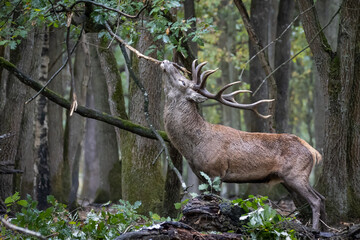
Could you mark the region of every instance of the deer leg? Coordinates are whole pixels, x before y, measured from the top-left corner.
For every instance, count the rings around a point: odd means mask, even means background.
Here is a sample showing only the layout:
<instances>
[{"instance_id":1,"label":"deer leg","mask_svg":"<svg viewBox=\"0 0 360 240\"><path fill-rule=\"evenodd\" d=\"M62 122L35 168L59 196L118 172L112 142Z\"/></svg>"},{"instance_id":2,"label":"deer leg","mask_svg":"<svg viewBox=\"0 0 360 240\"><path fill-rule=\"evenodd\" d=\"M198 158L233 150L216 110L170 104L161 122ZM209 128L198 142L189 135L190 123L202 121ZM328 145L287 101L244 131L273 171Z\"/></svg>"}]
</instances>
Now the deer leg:
<instances>
[{"instance_id":1,"label":"deer leg","mask_svg":"<svg viewBox=\"0 0 360 240\"><path fill-rule=\"evenodd\" d=\"M294 192L296 193L305 199L309 204L312 210L312 218L313 228L318 230L319 226L320 213L322 202L322 201L321 197L316 194L307 181L295 180L292 181L285 181L285 186L291 191L289 192Z\"/></svg>"},{"instance_id":2,"label":"deer leg","mask_svg":"<svg viewBox=\"0 0 360 240\"><path fill-rule=\"evenodd\" d=\"M325 197L315 190L316 189L311 188L314 193L319 197L320 197L321 201L320 214L320 219L325 222L326 220L326 215L327 217L325 206Z\"/></svg>"}]
</instances>

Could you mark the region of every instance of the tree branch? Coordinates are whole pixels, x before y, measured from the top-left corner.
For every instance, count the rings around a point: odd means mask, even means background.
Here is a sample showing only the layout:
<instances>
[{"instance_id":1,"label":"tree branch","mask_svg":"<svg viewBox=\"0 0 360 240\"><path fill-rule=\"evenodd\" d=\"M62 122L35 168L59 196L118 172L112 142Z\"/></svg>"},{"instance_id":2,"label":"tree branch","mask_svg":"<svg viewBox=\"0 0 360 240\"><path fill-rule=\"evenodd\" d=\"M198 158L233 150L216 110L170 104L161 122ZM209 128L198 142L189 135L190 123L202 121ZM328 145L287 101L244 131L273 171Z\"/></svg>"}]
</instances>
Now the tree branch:
<instances>
[{"instance_id":1,"label":"tree branch","mask_svg":"<svg viewBox=\"0 0 360 240\"><path fill-rule=\"evenodd\" d=\"M150 129L134 123L130 121L119 118L106 113L95 110L82 106L78 106L75 112L84 117L95 119L109 124L138 135L152 139L157 139L154 133ZM11 63L4 59L5 58L0 57L0 65L16 76L21 82L35 90L39 91L43 86L29 77L24 74ZM57 93L45 88L42 94L46 97L51 101L69 110L71 106L71 103ZM164 131L157 131L165 141L170 142L169 139Z\"/></svg>"},{"instance_id":2,"label":"tree branch","mask_svg":"<svg viewBox=\"0 0 360 240\"><path fill-rule=\"evenodd\" d=\"M9 222L2 217L0 217L1 218L1 222L8 228L14 231L17 231L30 236L34 236L41 239L46 239L46 237L42 235L38 232L33 231L25 228L19 227Z\"/></svg>"}]
</instances>

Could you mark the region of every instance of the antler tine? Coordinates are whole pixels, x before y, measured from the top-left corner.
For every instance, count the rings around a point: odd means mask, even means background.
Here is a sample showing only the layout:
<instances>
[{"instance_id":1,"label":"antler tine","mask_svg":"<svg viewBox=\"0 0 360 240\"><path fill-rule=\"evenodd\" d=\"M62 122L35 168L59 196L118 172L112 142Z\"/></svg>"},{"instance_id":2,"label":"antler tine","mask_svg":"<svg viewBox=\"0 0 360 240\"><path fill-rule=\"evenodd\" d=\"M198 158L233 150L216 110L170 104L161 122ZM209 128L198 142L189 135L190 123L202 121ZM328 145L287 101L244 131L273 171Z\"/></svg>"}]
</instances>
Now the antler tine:
<instances>
[{"instance_id":1,"label":"antler tine","mask_svg":"<svg viewBox=\"0 0 360 240\"><path fill-rule=\"evenodd\" d=\"M234 98L237 94L244 93L252 93L252 91L248 90L238 90L236 91L235 91L231 93L227 94L223 94L222 97L227 100L232 102L236 102Z\"/></svg>"},{"instance_id":2,"label":"antler tine","mask_svg":"<svg viewBox=\"0 0 360 240\"><path fill-rule=\"evenodd\" d=\"M262 103L266 103L274 101L274 99L268 99L260 100L254 103L247 104L243 104L236 102L234 98L236 94L243 93L252 93L248 90L238 90L228 94L223 94L225 90L232 86L241 82L242 81L238 81L230 83L221 88L222 89L215 94L210 93L206 88L206 82L208 77L219 69L212 70L208 70L203 72L199 78L200 71L207 62L200 63L196 68L196 60L194 60L192 64L192 69L193 79L197 83L193 85L193 89L202 95L210 99L213 99L225 105L236 108L241 109L252 110L255 114L264 119L268 118L272 115L263 115L258 112L257 106Z\"/></svg>"},{"instance_id":3,"label":"antler tine","mask_svg":"<svg viewBox=\"0 0 360 240\"><path fill-rule=\"evenodd\" d=\"M191 72L192 76L192 79L196 81L194 82L197 82L197 78L196 65L197 59L195 59L192 63L192 74Z\"/></svg>"},{"instance_id":4,"label":"antler tine","mask_svg":"<svg viewBox=\"0 0 360 240\"><path fill-rule=\"evenodd\" d=\"M236 84L242 83L240 82L242 81L237 81L235 82L234 82L227 84L220 89L216 95L216 97L221 97L223 92L230 87Z\"/></svg>"},{"instance_id":5,"label":"antler tine","mask_svg":"<svg viewBox=\"0 0 360 240\"><path fill-rule=\"evenodd\" d=\"M272 116L270 115L263 115L258 112L257 109L252 109L253 112L260 117L264 119L266 119Z\"/></svg>"},{"instance_id":6,"label":"antler tine","mask_svg":"<svg viewBox=\"0 0 360 240\"><path fill-rule=\"evenodd\" d=\"M201 76L199 79L199 74L201 70L207 63L208 62L205 62L201 63L197 66L195 70L196 76L196 84L199 85L201 80Z\"/></svg>"},{"instance_id":7,"label":"antler tine","mask_svg":"<svg viewBox=\"0 0 360 240\"><path fill-rule=\"evenodd\" d=\"M212 70L208 70L202 73L200 77L200 83L198 83L200 89L205 88L207 79L211 74L215 73L218 69L219 68Z\"/></svg>"}]
</instances>

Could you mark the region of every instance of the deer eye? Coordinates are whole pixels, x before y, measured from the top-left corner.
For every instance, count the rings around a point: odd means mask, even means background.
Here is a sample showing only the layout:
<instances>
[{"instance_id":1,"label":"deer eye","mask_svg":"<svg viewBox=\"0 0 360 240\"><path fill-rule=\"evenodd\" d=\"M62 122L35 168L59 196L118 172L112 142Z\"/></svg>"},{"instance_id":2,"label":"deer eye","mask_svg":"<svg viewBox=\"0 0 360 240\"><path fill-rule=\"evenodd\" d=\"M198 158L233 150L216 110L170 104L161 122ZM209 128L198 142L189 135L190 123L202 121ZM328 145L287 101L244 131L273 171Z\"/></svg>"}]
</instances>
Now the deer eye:
<instances>
[{"instance_id":1,"label":"deer eye","mask_svg":"<svg viewBox=\"0 0 360 240\"><path fill-rule=\"evenodd\" d=\"M180 83L184 86L186 86L185 82L183 80L179 80Z\"/></svg>"}]
</instances>

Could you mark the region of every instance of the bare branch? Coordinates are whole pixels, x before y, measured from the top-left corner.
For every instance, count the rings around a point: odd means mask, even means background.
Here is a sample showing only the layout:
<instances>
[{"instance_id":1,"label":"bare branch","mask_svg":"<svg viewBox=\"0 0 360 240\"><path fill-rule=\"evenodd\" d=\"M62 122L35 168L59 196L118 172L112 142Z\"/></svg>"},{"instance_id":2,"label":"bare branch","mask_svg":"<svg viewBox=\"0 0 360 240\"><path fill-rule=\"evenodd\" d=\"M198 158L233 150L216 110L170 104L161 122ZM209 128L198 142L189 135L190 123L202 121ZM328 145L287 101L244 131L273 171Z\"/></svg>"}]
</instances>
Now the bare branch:
<instances>
[{"instance_id":1,"label":"bare branch","mask_svg":"<svg viewBox=\"0 0 360 240\"><path fill-rule=\"evenodd\" d=\"M17 231L27 235L33 236L42 239L46 239L46 237L42 235L38 232L33 231L25 228L19 227L9 222L2 217L0 217L1 218L1 222L9 229L14 230L12 231Z\"/></svg>"}]
</instances>

